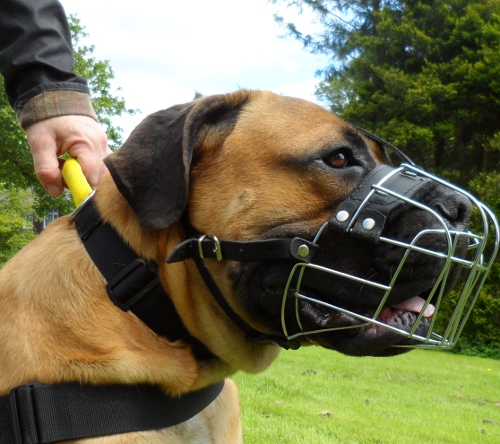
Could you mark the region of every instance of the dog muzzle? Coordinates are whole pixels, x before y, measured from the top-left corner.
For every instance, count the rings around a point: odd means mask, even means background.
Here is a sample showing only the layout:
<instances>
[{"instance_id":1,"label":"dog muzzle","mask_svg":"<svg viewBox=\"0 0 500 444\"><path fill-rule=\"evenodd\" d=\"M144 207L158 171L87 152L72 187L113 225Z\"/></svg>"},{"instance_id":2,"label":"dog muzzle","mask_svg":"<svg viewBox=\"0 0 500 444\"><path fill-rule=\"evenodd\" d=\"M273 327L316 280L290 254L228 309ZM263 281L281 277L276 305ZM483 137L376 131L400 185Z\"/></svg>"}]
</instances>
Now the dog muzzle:
<instances>
[{"instance_id":1,"label":"dog muzzle","mask_svg":"<svg viewBox=\"0 0 500 444\"><path fill-rule=\"evenodd\" d=\"M383 165L372 170L340 205L330 219L323 224L312 241L300 238L282 238L243 242L218 239L214 236L203 235L190 226L185 228L193 236L177 246L166 262L173 263L190 258L194 259L201 275L218 304L251 341L261 343L275 343L284 348L296 348L313 335L348 329L387 329L401 336L400 346L449 349L455 345L473 308L499 247L499 228L494 214L482 203L467 192L409 163L405 163L395 168ZM232 308L212 278L204 263L205 259L244 261L264 261L285 260L291 263L291 272L283 280L284 291L281 307L281 322L283 336L264 334L249 326ZM390 249L393 256L399 258L393 263L387 276L357 274L341 267L342 263L352 261L345 253L350 252L350 242L367 258L382 246ZM458 215L450 215L455 209L441 210L432 206L423 198L432 187L449 194L451 200L460 200L464 223L449 223ZM401 287L411 285L416 256L419 264L428 262L432 271L428 276L414 276L415 281L426 280L430 282L422 293L401 295ZM323 313L333 313L350 321L344 325L310 324L304 316L304 305ZM413 210L419 215L403 236L391 229L394 219ZM376 302L370 302L370 309L352 308L352 299L364 300L362 293L376 294ZM333 302L330 296L340 288L351 288L354 293L344 298L345 303ZM344 245L344 254L333 265L328 261L336 247L335 239L341 239ZM389 322L405 312L411 322ZM442 303L452 287L453 302ZM474 232L469 231L469 215L473 220ZM390 149L400 154L398 149L390 145Z\"/></svg>"},{"instance_id":2,"label":"dog muzzle","mask_svg":"<svg viewBox=\"0 0 500 444\"><path fill-rule=\"evenodd\" d=\"M284 335L289 340L343 329L378 328L387 329L406 338L401 346L449 349L455 345L469 316L498 250L499 243L498 224L494 215L486 206L467 192L413 165L404 163L396 169L382 164L367 175L356 189L338 206L332 218L321 227L313 241L318 248L313 257L294 266L289 276L283 296L281 320ZM372 278L351 273L345 269L320 262L323 248L336 248L328 243L337 236L343 236L344 248L349 241L364 246L366 255L373 255L376 248L385 244L400 260L392 265L391 273L382 281L378 274ZM315 291L310 289L308 282L328 282L333 280L337 283L380 295L379 302L368 312L360 312L340 303L333 303L318 293L326 295L333 290ZM435 186L462 202L462 209L468 206L476 233L468 230L468 223L452 225L447 216L452 210L439 211L423 201L425 191ZM419 256L419 263L432 263L431 283L423 293L401 300L401 296L394 298L401 280L411 280L412 259ZM338 313L353 321L345 326L339 326L308 329L301 307L304 303ZM391 233L387 228L388 221L413 210L426 225L421 227L417 218L410 237ZM414 319L410 326L387 322L387 318L395 317L402 312L412 312ZM449 288L453 287L453 304L443 302ZM295 313L295 321L289 322L290 305ZM309 247L305 244L299 249L305 257Z\"/></svg>"}]
</instances>

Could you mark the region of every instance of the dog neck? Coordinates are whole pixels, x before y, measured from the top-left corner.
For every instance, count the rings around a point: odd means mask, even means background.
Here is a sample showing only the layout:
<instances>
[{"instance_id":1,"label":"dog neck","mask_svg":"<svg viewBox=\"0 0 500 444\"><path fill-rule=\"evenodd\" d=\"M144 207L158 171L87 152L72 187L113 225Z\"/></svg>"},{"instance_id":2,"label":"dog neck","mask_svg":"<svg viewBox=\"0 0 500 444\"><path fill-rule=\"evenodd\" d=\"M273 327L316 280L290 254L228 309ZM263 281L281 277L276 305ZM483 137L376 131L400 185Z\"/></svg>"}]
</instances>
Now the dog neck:
<instances>
[{"instance_id":1,"label":"dog neck","mask_svg":"<svg viewBox=\"0 0 500 444\"><path fill-rule=\"evenodd\" d=\"M175 308L186 328L195 337L202 342L219 358L219 362L209 362L204 364L203 369L210 373L212 378L215 374L225 376L239 369L252 372L264 370L275 358L279 350L274 346L249 343L243 332L238 329L230 322L219 322L225 315L202 280L195 265L189 261L173 264L165 264L166 259L178 244L184 240L184 233L181 221L163 230L149 230L141 228L133 211L115 186L109 174L101 179L95 198L95 203L104 221L113 227L120 236L128 242L137 255L158 264L158 275L163 287L173 301ZM227 350L235 348L242 350L241 356L227 355ZM220 340L221 337L225 338L222 345ZM227 345L234 342L233 347Z\"/></svg>"},{"instance_id":2,"label":"dog neck","mask_svg":"<svg viewBox=\"0 0 500 444\"><path fill-rule=\"evenodd\" d=\"M97 193L94 199L99 212L105 222L112 226L120 235L123 239L127 239L127 241L133 250L140 256L158 263L164 262L167 256L167 251L181 241L182 235L180 227L176 226L169 227L169 230L148 230L140 227L137 218L125 199L116 187L110 175L106 173L101 179L99 184L96 189Z\"/></svg>"}]
</instances>

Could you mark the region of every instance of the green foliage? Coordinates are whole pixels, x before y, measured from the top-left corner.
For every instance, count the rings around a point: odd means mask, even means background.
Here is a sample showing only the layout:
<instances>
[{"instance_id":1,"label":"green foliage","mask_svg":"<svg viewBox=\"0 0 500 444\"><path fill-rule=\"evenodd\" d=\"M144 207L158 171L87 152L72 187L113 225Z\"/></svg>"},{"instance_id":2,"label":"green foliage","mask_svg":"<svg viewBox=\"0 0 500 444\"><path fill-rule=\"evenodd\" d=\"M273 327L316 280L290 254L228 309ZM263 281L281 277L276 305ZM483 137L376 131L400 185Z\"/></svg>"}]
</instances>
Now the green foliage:
<instances>
[{"instance_id":1,"label":"green foliage","mask_svg":"<svg viewBox=\"0 0 500 444\"><path fill-rule=\"evenodd\" d=\"M120 98L113 95L111 89L111 80L114 79L114 73L108 60L100 61L93 56L95 45L88 46L82 43L88 36L83 27L80 20L74 16L70 16L70 25L75 55L75 71L87 79L91 92L93 105L100 122L105 128L110 144L111 149L115 150L119 148L122 142L121 136L122 128L113 126L112 118L125 114L134 115L138 110L128 109L123 98ZM117 91L121 91L120 87Z\"/></svg>"},{"instance_id":2,"label":"green foliage","mask_svg":"<svg viewBox=\"0 0 500 444\"><path fill-rule=\"evenodd\" d=\"M48 195L39 182L35 174L31 154L24 133L18 124L15 115L8 102L4 89L3 79L0 75L0 182L7 190L30 189L33 194L33 205L35 216L42 217L49 209L57 209L61 214L69 212L72 206L67 194L60 198L55 199ZM121 128L112 126L112 118L127 114L133 114L135 111L126 108L124 100L113 95L110 82L115 77L108 61L99 61L93 56L94 46L86 46L83 42L88 37L79 21L75 16L69 18L75 56L75 71L87 78L91 92L94 107L101 123L105 126L111 149L117 149L121 143Z\"/></svg>"},{"instance_id":3,"label":"green foliage","mask_svg":"<svg viewBox=\"0 0 500 444\"><path fill-rule=\"evenodd\" d=\"M8 102L4 89L4 80L0 74L0 183L15 184L23 188L27 188L31 182L36 181L36 174L35 176L28 145L24 133L18 124L14 112Z\"/></svg>"},{"instance_id":4,"label":"green foliage","mask_svg":"<svg viewBox=\"0 0 500 444\"><path fill-rule=\"evenodd\" d=\"M331 55L332 63L322 71L323 79L318 89L318 95L331 105L333 111L401 147L423 167L440 173L445 170L460 170L460 183L464 186L479 172L492 170L500 158L499 145L491 142L500 129L500 3L496 0L409 0L403 1L359 0L275 1L301 7L310 6L319 16L325 30L317 36L304 35L291 24L287 25L291 35L301 40L308 49Z\"/></svg>"},{"instance_id":5,"label":"green foliage","mask_svg":"<svg viewBox=\"0 0 500 444\"><path fill-rule=\"evenodd\" d=\"M41 217L48 209L55 208L61 212L67 212L68 206L67 200L63 198L55 199L51 198L42 187L37 178L35 173L30 149L23 131L18 124L15 114L10 105L5 94L3 77L0 75L0 182L5 189L14 191L17 190L30 189L34 197L30 200L33 205L35 214Z\"/></svg>"},{"instance_id":6,"label":"green foliage","mask_svg":"<svg viewBox=\"0 0 500 444\"><path fill-rule=\"evenodd\" d=\"M290 35L301 41L308 50L330 55L332 63L320 72L323 78L316 92L341 117L360 125L400 147L418 164L470 190L491 208L496 214L500 214L500 175L497 168L500 163L500 105L500 1L490 0L272 0L299 9L307 7L314 11L323 27L322 32L316 35L305 35L292 23L285 23L281 17L276 17L288 30ZM458 351L500 357L500 266L497 261L492 267L490 275L457 347ZM479 222L473 216L472 227Z\"/></svg>"},{"instance_id":7,"label":"green foliage","mask_svg":"<svg viewBox=\"0 0 500 444\"><path fill-rule=\"evenodd\" d=\"M26 190L6 189L0 185L0 267L13 255L34 238L35 234L33 230L31 215L31 194Z\"/></svg>"}]
</instances>

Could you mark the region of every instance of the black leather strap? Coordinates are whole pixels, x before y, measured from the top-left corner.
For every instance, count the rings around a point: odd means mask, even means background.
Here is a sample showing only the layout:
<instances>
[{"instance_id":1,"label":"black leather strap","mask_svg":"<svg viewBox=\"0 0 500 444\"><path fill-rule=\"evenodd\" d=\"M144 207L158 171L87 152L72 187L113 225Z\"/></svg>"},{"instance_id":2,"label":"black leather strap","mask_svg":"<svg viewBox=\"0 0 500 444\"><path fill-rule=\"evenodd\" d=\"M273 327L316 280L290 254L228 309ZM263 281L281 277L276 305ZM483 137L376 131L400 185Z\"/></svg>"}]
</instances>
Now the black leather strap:
<instances>
[{"instance_id":1,"label":"black leather strap","mask_svg":"<svg viewBox=\"0 0 500 444\"><path fill-rule=\"evenodd\" d=\"M278 238L250 241L235 241L219 240L213 236L204 235L192 226L186 218L184 222L185 231L190 237L176 247L166 262L173 263L189 259L193 259L205 284L220 307L231 320L246 336L249 341L262 344L275 344L285 349L296 349L300 348L300 342L295 340L289 340L285 337L265 334L254 328L235 312L222 293L203 262L207 259L245 261L254 261L284 259L310 263L317 251L318 246L312 242L301 238Z\"/></svg>"},{"instance_id":2,"label":"black leather strap","mask_svg":"<svg viewBox=\"0 0 500 444\"><path fill-rule=\"evenodd\" d=\"M405 200L401 199L397 195L407 198L413 196L424 186L428 183L428 179L413 173L405 173L404 169L399 171L391 166L381 165L374 169L364 177L358 186L339 206L329 222L329 227L341 232L346 232L361 239L377 242L382 233L389 214L405 203ZM382 187L396 194L374 192L374 186L382 182ZM368 220L372 220L374 224L365 225Z\"/></svg>"},{"instance_id":3,"label":"black leather strap","mask_svg":"<svg viewBox=\"0 0 500 444\"><path fill-rule=\"evenodd\" d=\"M224 386L224 382L178 397L167 396L158 387L146 385L126 386L93 386L70 383L43 385L35 382L15 388L6 396L0 397L0 444L48 444L63 441L140 431L155 430L173 426L188 420L200 412L217 398Z\"/></svg>"},{"instance_id":4,"label":"black leather strap","mask_svg":"<svg viewBox=\"0 0 500 444\"><path fill-rule=\"evenodd\" d=\"M266 344L275 344L285 349L290 349L297 350L300 346L300 342L295 340L289 340L284 337L280 337L273 335L263 333L255 329L251 326L235 312L225 298L206 267L203 261L203 259L195 255L193 259L204 282L216 301L225 313L240 330L245 333L248 340L255 343Z\"/></svg>"},{"instance_id":5,"label":"black leather strap","mask_svg":"<svg viewBox=\"0 0 500 444\"><path fill-rule=\"evenodd\" d=\"M201 237L187 239L178 245L167 260L168 263L173 263L196 257L203 259L209 258L221 260L251 261L279 259L294 259L303 262L310 262L318 248L315 244L307 240L300 238L278 238L265 240L247 241L236 241L218 240L212 236L199 236ZM304 254L305 249L299 250L302 246L307 246L307 253Z\"/></svg>"},{"instance_id":6,"label":"black leather strap","mask_svg":"<svg viewBox=\"0 0 500 444\"><path fill-rule=\"evenodd\" d=\"M411 158L407 156L404 152L392 144L388 142L376 135L350 122L347 123L351 126L364 135L369 138L381 144L385 148L390 150L397 154L403 161L411 165L415 165Z\"/></svg>"}]
</instances>

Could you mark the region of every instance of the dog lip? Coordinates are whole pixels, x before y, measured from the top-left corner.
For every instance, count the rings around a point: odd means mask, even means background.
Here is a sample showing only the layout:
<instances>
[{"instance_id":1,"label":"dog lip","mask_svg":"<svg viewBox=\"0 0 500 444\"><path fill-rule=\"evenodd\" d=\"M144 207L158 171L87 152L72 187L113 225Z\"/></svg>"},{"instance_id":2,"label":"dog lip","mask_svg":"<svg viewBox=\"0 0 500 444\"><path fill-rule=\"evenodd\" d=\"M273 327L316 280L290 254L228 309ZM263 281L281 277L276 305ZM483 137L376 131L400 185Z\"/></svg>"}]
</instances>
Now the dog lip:
<instances>
[{"instance_id":1,"label":"dog lip","mask_svg":"<svg viewBox=\"0 0 500 444\"><path fill-rule=\"evenodd\" d=\"M322 328L326 329L333 328L339 328L351 326L362 323L363 322L345 313L335 310L327 308L319 304L307 301L301 301L300 311L305 318L314 324L314 328Z\"/></svg>"},{"instance_id":2,"label":"dog lip","mask_svg":"<svg viewBox=\"0 0 500 444\"><path fill-rule=\"evenodd\" d=\"M301 301L301 312L304 317L314 324L314 328L326 329L333 328L354 327L354 330L377 330L384 327L376 324L371 324L366 326L364 321L337 310L327 308L322 305L307 301ZM418 296L415 296L395 305L383 307L376 319L379 322L391 326L398 326L402 317L410 315L415 321L425 304L425 300ZM423 318L430 320L434 314L435 308L432 304L428 304L423 313ZM364 310L360 314L368 318L372 318L376 310L373 308ZM359 325L360 329L355 329L356 325Z\"/></svg>"}]
</instances>

